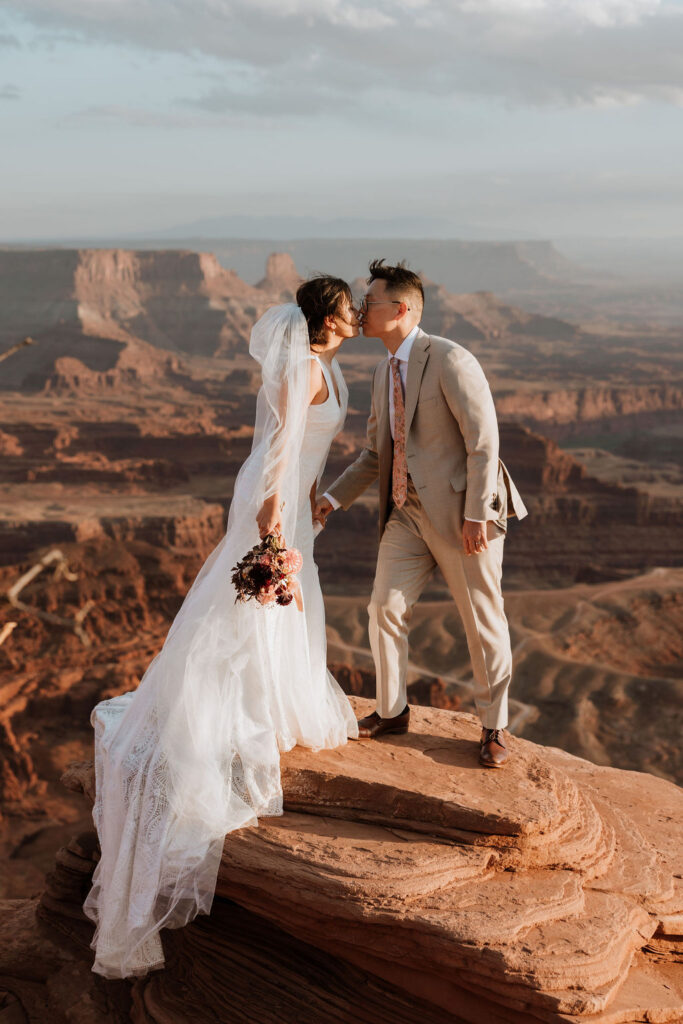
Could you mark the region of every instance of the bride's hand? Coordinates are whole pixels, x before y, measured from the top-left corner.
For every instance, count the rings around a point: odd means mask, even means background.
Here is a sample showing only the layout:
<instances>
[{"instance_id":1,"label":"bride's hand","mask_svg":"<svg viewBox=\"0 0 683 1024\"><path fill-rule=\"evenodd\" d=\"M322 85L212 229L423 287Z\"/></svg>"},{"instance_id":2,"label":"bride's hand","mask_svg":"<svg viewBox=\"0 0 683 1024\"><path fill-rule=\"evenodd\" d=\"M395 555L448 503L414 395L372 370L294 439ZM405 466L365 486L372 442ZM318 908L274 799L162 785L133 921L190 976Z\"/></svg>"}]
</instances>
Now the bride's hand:
<instances>
[{"instance_id":1,"label":"bride's hand","mask_svg":"<svg viewBox=\"0 0 683 1024\"><path fill-rule=\"evenodd\" d=\"M323 497L315 503L313 510L313 522L319 522L323 528L325 528L328 515L333 511L333 507L331 503L328 499Z\"/></svg>"},{"instance_id":2,"label":"bride's hand","mask_svg":"<svg viewBox=\"0 0 683 1024\"><path fill-rule=\"evenodd\" d=\"M262 540L269 534L281 534L282 530L280 498L278 494L274 494L267 498L256 515L256 520L259 530L259 535Z\"/></svg>"}]
</instances>

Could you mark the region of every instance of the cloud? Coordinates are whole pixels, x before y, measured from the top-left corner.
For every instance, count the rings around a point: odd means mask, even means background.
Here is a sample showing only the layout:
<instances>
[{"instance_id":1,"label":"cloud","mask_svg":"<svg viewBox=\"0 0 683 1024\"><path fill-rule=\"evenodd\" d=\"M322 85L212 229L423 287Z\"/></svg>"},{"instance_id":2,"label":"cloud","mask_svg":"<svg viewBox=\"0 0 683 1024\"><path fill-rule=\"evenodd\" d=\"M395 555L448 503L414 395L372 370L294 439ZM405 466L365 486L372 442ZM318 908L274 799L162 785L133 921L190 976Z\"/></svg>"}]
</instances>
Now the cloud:
<instances>
[{"instance_id":1,"label":"cloud","mask_svg":"<svg viewBox=\"0 0 683 1024\"><path fill-rule=\"evenodd\" d=\"M254 115L261 117L265 127L277 125L278 110L268 108L267 103L256 97L252 105L231 102L229 93L225 96L217 92L195 100L182 99L176 102L181 106L180 110L166 110L116 103L91 105L62 116L60 123L65 127L113 125L144 129L155 128L171 130L224 127L250 125Z\"/></svg>"},{"instance_id":2,"label":"cloud","mask_svg":"<svg viewBox=\"0 0 683 1024\"><path fill-rule=\"evenodd\" d=\"M20 98L21 92L18 87L9 83L7 83L0 87L0 100L16 100Z\"/></svg>"},{"instance_id":3,"label":"cloud","mask_svg":"<svg viewBox=\"0 0 683 1024\"><path fill-rule=\"evenodd\" d=\"M386 109L399 108L406 98L449 101L475 97L495 98L505 103L538 106L626 106L647 101L683 104L683 6L675 0L376 0L371 5L354 0L176 0L172 5L159 0L94 3L88 0L8 0L42 34L76 32L82 39L183 54L200 60L206 55L223 62L227 79L202 97L186 97L180 102L219 115L229 112L260 116L266 112L298 115L345 102L355 104L378 99ZM235 71L242 68L244 82L235 81Z\"/></svg>"},{"instance_id":4,"label":"cloud","mask_svg":"<svg viewBox=\"0 0 683 1024\"><path fill-rule=\"evenodd\" d=\"M216 88L199 97L180 97L177 102L182 105L212 114L238 114L269 118L284 114L292 116L307 116L319 114L329 110L332 94L326 95L323 90L307 97L297 88L276 89L271 82L265 86L249 92L228 88Z\"/></svg>"},{"instance_id":5,"label":"cloud","mask_svg":"<svg viewBox=\"0 0 683 1024\"><path fill-rule=\"evenodd\" d=\"M194 123L190 117L159 111L117 104L101 104L87 107L66 116L61 120L65 125L87 122L98 123L118 123L133 127L147 128L152 127L163 127L172 128L185 127Z\"/></svg>"},{"instance_id":6,"label":"cloud","mask_svg":"<svg viewBox=\"0 0 683 1024\"><path fill-rule=\"evenodd\" d=\"M0 49L22 48L18 38L13 35L5 33L0 33Z\"/></svg>"},{"instance_id":7,"label":"cloud","mask_svg":"<svg viewBox=\"0 0 683 1024\"><path fill-rule=\"evenodd\" d=\"M460 7L463 12L494 14L496 18L524 20L529 28L541 28L545 25L558 26L558 22L568 26L585 24L604 28L622 25L638 25L646 16L656 14L660 6L660 0L462 0Z\"/></svg>"}]
</instances>

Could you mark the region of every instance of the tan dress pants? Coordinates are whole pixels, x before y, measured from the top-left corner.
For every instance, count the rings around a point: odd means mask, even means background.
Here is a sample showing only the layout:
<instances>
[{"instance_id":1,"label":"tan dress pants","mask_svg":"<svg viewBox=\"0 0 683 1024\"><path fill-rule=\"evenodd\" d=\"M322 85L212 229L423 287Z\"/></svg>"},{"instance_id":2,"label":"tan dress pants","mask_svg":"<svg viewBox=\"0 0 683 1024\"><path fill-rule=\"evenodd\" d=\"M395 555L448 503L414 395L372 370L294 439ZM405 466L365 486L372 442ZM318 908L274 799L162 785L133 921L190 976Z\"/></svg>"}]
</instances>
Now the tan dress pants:
<instances>
[{"instance_id":1,"label":"tan dress pants","mask_svg":"<svg viewBox=\"0 0 683 1024\"><path fill-rule=\"evenodd\" d=\"M369 607L369 636L376 669L378 714L384 718L399 715L407 703L406 676L408 657L408 631L412 610L436 566L441 570L464 624L475 682L474 697L481 724L487 728L504 728L508 721L507 695L511 678L512 662L508 624L504 611L501 584L505 532L492 521L487 524L488 549L477 555L466 556L461 547L456 548L437 533L424 512L414 485L409 477L407 501L401 509L393 508L381 540L374 586Z\"/></svg>"}]
</instances>

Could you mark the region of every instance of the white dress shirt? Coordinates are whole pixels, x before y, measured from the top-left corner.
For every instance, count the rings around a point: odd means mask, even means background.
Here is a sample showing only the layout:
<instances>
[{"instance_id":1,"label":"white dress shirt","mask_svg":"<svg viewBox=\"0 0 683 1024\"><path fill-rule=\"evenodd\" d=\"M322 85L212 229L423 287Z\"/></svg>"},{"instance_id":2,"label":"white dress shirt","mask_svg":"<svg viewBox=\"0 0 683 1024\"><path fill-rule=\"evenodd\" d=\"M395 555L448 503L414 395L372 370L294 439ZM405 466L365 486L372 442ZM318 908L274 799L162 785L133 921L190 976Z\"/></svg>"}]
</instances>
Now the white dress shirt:
<instances>
[{"instance_id":1,"label":"white dress shirt","mask_svg":"<svg viewBox=\"0 0 683 1024\"><path fill-rule=\"evenodd\" d=\"M408 363L413 344L418 333L419 325L416 325L403 340L393 356L389 351L387 360L390 364L391 358L395 358L400 362L398 367L402 385L403 393L405 401ZM394 395L393 390L393 375L390 367L388 377L388 389L390 429L392 440L394 439L395 423ZM329 501L336 511L340 506L340 502L326 491L323 496ZM467 520L475 522L482 522L478 520Z\"/></svg>"}]
</instances>

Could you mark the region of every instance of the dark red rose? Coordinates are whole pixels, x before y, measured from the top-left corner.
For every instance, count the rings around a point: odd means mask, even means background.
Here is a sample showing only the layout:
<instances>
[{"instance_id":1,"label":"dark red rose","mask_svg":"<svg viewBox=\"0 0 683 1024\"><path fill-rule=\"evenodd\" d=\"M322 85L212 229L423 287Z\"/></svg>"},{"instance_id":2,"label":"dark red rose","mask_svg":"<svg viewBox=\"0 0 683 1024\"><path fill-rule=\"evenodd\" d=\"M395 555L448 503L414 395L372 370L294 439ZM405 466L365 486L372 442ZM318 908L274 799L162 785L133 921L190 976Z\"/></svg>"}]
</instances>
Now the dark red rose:
<instances>
[{"instance_id":1,"label":"dark red rose","mask_svg":"<svg viewBox=\"0 0 683 1024\"><path fill-rule=\"evenodd\" d=\"M252 585L259 589L259 590L271 584L273 580L273 574L270 567L261 564L257 564L252 567L250 575Z\"/></svg>"}]
</instances>

